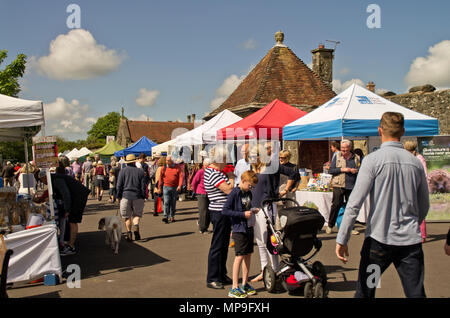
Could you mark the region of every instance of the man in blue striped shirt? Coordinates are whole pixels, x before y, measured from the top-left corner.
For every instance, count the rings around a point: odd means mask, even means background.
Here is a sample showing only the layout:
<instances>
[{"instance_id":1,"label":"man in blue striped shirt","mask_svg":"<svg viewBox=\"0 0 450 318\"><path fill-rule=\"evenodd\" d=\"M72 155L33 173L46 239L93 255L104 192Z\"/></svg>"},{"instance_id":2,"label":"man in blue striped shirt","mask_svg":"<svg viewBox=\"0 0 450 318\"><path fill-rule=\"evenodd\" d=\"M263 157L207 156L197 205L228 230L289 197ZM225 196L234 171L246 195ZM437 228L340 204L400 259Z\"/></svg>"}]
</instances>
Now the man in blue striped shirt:
<instances>
[{"instance_id":1,"label":"man in blue striped shirt","mask_svg":"<svg viewBox=\"0 0 450 318\"><path fill-rule=\"evenodd\" d=\"M366 197L370 194L370 210L367 221L366 237L362 248L357 287L355 297L375 297L375 291L382 273L393 263L400 277L406 297L425 297L424 283L424 260L420 225L427 215L429 207L429 196L427 183L422 164L417 158L403 148L400 138L404 133L404 117L401 113L388 112L383 114L378 128L382 143L381 148L365 157L360 169L353 192L351 193L337 237L336 253L338 258L346 264L348 257L348 248L347 244L358 213Z\"/></svg>"}]
</instances>

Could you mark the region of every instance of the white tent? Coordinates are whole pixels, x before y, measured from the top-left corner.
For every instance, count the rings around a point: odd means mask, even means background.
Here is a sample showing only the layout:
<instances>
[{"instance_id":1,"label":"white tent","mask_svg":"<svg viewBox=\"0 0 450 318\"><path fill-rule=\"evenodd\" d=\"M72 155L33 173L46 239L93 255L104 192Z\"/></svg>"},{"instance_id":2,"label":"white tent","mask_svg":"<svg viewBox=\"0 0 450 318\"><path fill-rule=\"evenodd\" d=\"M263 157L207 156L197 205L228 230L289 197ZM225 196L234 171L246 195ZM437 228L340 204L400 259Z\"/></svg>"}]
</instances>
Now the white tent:
<instances>
[{"instance_id":1,"label":"white tent","mask_svg":"<svg viewBox=\"0 0 450 318\"><path fill-rule=\"evenodd\" d=\"M176 139L173 139L168 141L157 145L158 146L154 146L151 148L152 154L152 155L164 153L164 152L169 153L175 145L176 143Z\"/></svg>"},{"instance_id":2,"label":"white tent","mask_svg":"<svg viewBox=\"0 0 450 318\"><path fill-rule=\"evenodd\" d=\"M319 139L325 138L354 137L378 136L378 127L383 113L388 112L398 112L404 114L405 124L405 136L431 136L439 134L439 124L437 119L419 113L394 103L360 86L354 84L329 101L308 114L289 124L283 127L283 140L290 140Z\"/></svg>"},{"instance_id":3,"label":"white tent","mask_svg":"<svg viewBox=\"0 0 450 318\"><path fill-rule=\"evenodd\" d=\"M41 126L45 124L44 118L43 103L40 101L33 101L20 99L0 94L0 141L13 141L22 140L26 137L36 135L39 131Z\"/></svg>"},{"instance_id":4,"label":"white tent","mask_svg":"<svg viewBox=\"0 0 450 318\"><path fill-rule=\"evenodd\" d=\"M68 153L64 155L70 159L74 158L78 152L78 150L79 149L75 148L73 149Z\"/></svg>"},{"instance_id":5,"label":"white tent","mask_svg":"<svg viewBox=\"0 0 450 318\"><path fill-rule=\"evenodd\" d=\"M92 153L88 148L84 147L79 150L76 149L78 148L75 148L70 152L66 155L70 160L74 160L73 159L82 157Z\"/></svg>"},{"instance_id":6,"label":"white tent","mask_svg":"<svg viewBox=\"0 0 450 318\"><path fill-rule=\"evenodd\" d=\"M187 146L207 144L211 143L215 143L217 130L221 129L230 125L243 119L228 110L224 110L202 125L191 130L177 137L176 138L176 146Z\"/></svg>"},{"instance_id":7,"label":"white tent","mask_svg":"<svg viewBox=\"0 0 450 318\"><path fill-rule=\"evenodd\" d=\"M89 148L84 147L82 148L78 151L78 158L81 157L88 155L92 153L93 152L88 149Z\"/></svg>"}]
</instances>

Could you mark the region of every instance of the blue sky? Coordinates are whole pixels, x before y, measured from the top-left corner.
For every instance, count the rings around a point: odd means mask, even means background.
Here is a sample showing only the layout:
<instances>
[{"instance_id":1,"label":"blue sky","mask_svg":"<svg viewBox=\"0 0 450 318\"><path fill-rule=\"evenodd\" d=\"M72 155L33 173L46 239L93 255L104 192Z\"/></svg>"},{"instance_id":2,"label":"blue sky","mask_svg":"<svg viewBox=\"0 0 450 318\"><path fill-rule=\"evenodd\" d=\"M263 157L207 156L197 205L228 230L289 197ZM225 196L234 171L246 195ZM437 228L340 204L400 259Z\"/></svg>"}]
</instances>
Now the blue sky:
<instances>
[{"instance_id":1,"label":"blue sky","mask_svg":"<svg viewBox=\"0 0 450 318\"><path fill-rule=\"evenodd\" d=\"M9 57L2 67L20 53L26 54L30 61L22 83L21 98L42 100L46 106L47 134L59 134L69 139L83 139L95 119L125 106L125 116L135 119L148 117L156 121L177 120L186 121L187 114L196 114L197 120L212 110L212 106L225 99L246 75L275 44L274 33L281 29L285 34L285 44L308 65L312 60L310 51L323 42L327 47L335 46L325 40L339 40L333 65L335 92L339 91L353 80L360 83L375 82L376 88L401 93L406 92L411 85L430 83L439 88L450 87L449 66L450 41L450 1L274 1L260 0L238 1L233 0L135 1L8 1L0 0L0 49L7 49ZM74 38L73 30L68 28L66 21L71 14L65 11L70 3L79 4L81 16L80 43L67 46ZM369 29L365 21L372 13L365 10L372 2L380 6L381 28ZM53 40L59 44L52 55L49 47ZM78 50L87 56L80 58Z\"/></svg>"}]
</instances>

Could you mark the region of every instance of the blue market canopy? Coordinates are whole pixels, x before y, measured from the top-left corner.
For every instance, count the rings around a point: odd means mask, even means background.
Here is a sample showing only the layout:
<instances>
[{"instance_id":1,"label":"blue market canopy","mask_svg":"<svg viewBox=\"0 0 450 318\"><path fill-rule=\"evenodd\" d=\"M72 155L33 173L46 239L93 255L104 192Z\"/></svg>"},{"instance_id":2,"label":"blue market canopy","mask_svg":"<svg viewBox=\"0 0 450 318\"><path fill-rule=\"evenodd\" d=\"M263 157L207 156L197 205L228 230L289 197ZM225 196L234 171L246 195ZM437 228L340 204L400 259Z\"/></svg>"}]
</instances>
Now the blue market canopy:
<instances>
[{"instance_id":1,"label":"blue market canopy","mask_svg":"<svg viewBox=\"0 0 450 318\"><path fill-rule=\"evenodd\" d=\"M134 154L137 156L142 153L143 153L148 156L152 156L152 150L151 152L152 147L158 145L152 141L145 136L142 136L138 141L131 145L127 148L115 152L114 155L117 157L125 156L129 154Z\"/></svg>"},{"instance_id":2,"label":"blue market canopy","mask_svg":"<svg viewBox=\"0 0 450 318\"><path fill-rule=\"evenodd\" d=\"M389 111L403 113L405 120L405 136L431 136L439 134L439 123L437 119L411 110L407 108L394 103L360 86L353 84L343 92L313 111L293 122L283 127L283 140L290 140L323 139L330 138L378 136L378 128L382 114Z\"/></svg>"}]
</instances>

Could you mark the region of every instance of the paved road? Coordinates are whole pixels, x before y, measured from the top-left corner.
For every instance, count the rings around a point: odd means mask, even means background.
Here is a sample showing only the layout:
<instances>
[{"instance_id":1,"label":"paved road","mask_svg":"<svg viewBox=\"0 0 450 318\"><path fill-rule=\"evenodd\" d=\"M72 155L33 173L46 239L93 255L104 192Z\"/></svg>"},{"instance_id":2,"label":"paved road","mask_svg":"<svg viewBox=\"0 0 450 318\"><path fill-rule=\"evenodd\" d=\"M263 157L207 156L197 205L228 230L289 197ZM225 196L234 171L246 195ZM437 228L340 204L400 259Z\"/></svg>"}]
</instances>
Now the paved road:
<instances>
[{"instance_id":1,"label":"paved road","mask_svg":"<svg viewBox=\"0 0 450 318\"><path fill-rule=\"evenodd\" d=\"M142 241L136 242L128 242L122 240L118 257L104 243L105 233L97 230L98 220L103 216L115 214L118 207L108 203L90 200L81 225L77 245L80 252L76 255L62 257L63 269L69 264L79 264L82 274L81 288L69 288L65 283L54 286L36 285L10 289L8 292L10 297L86 298L138 298L142 297L159 298L227 298L228 286L223 290L213 290L206 287L207 256L212 234L200 234L197 229L197 210L195 201L178 202L178 209L175 223L166 224L161 221L161 216L153 217L153 202L146 202L141 228ZM353 235L349 243L350 260L347 264L341 263L335 256L335 241L336 233L329 234L321 233L323 247L314 260L319 260L325 265L329 280L329 298L353 298L356 284L359 260L359 254L365 235ZM450 296L450 257L444 254L443 245L450 223L431 223L427 225L429 240L424 244L425 264L425 285L427 296L439 298ZM395 298L404 296L396 270L392 266L382 275L381 286L377 291L377 297ZM293 298L287 292L278 294L268 294L261 282L254 285L259 293L252 298ZM252 260L250 275L254 276L258 274L260 268L257 248ZM230 277L234 253L234 249L229 249L228 268ZM362 232L364 228L359 224L357 228Z\"/></svg>"}]
</instances>

